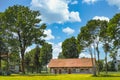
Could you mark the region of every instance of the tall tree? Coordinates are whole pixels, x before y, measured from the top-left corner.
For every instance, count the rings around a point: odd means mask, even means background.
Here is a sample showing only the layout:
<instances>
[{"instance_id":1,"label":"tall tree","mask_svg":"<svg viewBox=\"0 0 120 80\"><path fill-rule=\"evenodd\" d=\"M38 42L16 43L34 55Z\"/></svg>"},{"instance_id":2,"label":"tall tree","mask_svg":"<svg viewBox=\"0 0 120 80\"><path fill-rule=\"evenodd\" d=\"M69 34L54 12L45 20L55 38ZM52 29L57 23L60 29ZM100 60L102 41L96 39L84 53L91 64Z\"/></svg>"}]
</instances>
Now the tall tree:
<instances>
[{"instance_id":1,"label":"tall tree","mask_svg":"<svg viewBox=\"0 0 120 80\"><path fill-rule=\"evenodd\" d=\"M42 68L40 67L41 65L39 60L40 56L40 49L38 45L37 45L35 50L34 59L34 64L36 68L36 73L39 73L39 68ZM41 71L40 70L40 72L41 72Z\"/></svg>"},{"instance_id":2,"label":"tall tree","mask_svg":"<svg viewBox=\"0 0 120 80\"><path fill-rule=\"evenodd\" d=\"M112 40L111 42L113 43L113 50L115 50L116 55L118 55L117 52L118 54L118 49L120 49L120 13L118 13L111 19L110 19L107 30L107 32ZM117 61L117 58L113 58L116 59ZM116 62L116 61L115 60L115 62Z\"/></svg>"},{"instance_id":3,"label":"tall tree","mask_svg":"<svg viewBox=\"0 0 120 80\"><path fill-rule=\"evenodd\" d=\"M108 55L112 58L111 65L111 70L114 71L118 71L118 68L117 57L118 54L117 53L118 50L114 47L113 47L110 52L110 55Z\"/></svg>"},{"instance_id":4,"label":"tall tree","mask_svg":"<svg viewBox=\"0 0 120 80\"><path fill-rule=\"evenodd\" d=\"M25 63L27 71L29 72L30 68L32 72L35 71L36 71L36 73L42 72L41 71L41 67L42 69L41 64L39 60L40 58L40 49L38 45L37 44L36 48L32 49L31 51L26 53L25 56ZM33 69L34 67L34 71Z\"/></svg>"},{"instance_id":5,"label":"tall tree","mask_svg":"<svg viewBox=\"0 0 120 80\"><path fill-rule=\"evenodd\" d=\"M101 24L100 26L100 20L90 20L89 22L88 20L87 26L90 32L91 38L93 40L94 48L95 49L97 53L98 63L98 74L100 74L99 71L99 63L100 57L99 44L100 43L99 36Z\"/></svg>"},{"instance_id":6,"label":"tall tree","mask_svg":"<svg viewBox=\"0 0 120 80\"><path fill-rule=\"evenodd\" d=\"M46 73L47 71L47 65L52 57L52 45L47 43L44 43L40 51L40 59L39 59L42 65L45 66L46 66Z\"/></svg>"},{"instance_id":7,"label":"tall tree","mask_svg":"<svg viewBox=\"0 0 120 80\"><path fill-rule=\"evenodd\" d=\"M120 13L119 13L115 15L110 21L108 25L108 29L107 27L108 30L108 33L113 42L114 47L117 49L119 49L120 47Z\"/></svg>"},{"instance_id":8,"label":"tall tree","mask_svg":"<svg viewBox=\"0 0 120 80\"><path fill-rule=\"evenodd\" d=\"M88 50L89 54L90 52L91 58L91 59L93 67L93 73L95 77L96 75L96 65L94 61L93 56L92 45L94 41L93 42L93 37L90 33L90 28L89 30L88 26L84 26L81 28L81 32L78 34L77 38L78 42L81 47L82 50ZM96 56L95 52L94 55ZM94 45L93 44L93 46L94 46ZM95 49L95 48L94 47L94 49Z\"/></svg>"},{"instance_id":9,"label":"tall tree","mask_svg":"<svg viewBox=\"0 0 120 80\"><path fill-rule=\"evenodd\" d=\"M30 10L28 7L17 5L13 5L15 6L9 7L9 8L5 10L4 15L4 19L3 21L5 26L7 26L8 31L11 35L12 37L10 41L13 42L11 41L16 41L17 45L18 43L18 48L20 52L21 56L21 65L23 74L25 74L24 63L24 54L27 47L34 43L37 44L35 43L40 44L42 44L44 40L40 37L46 36L43 34L45 27L46 29L46 25L44 24L39 27L36 27L36 24L40 23L41 20L36 17L40 16L40 13L37 11Z\"/></svg>"},{"instance_id":10,"label":"tall tree","mask_svg":"<svg viewBox=\"0 0 120 80\"><path fill-rule=\"evenodd\" d=\"M108 52L110 52L110 37L107 33L108 22L106 21L101 21L101 25L100 36L99 34L100 39L103 44L103 48L105 53L105 71L107 75L108 70L107 72L108 68L107 59Z\"/></svg>"},{"instance_id":11,"label":"tall tree","mask_svg":"<svg viewBox=\"0 0 120 80\"><path fill-rule=\"evenodd\" d=\"M1 43L0 48L0 75L1 73L1 60L2 48L3 45L1 44L3 44L2 39L2 32L3 34L2 30L3 32L2 23L2 13L0 13L0 45Z\"/></svg>"},{"instance_id":12,"label":"tall tree","mask_svg":"<svg viewBox=\"0 0 120 80\"><path fill-rule=\"evenodd\" d=\"M77 41L75 38L76 37L72 37L67 39L62 43L62 53L65 58L78 58L79 56L79 51Z\"/></svg>"},{"instance_id":13,"label":"tall tree","mask_svg":"<svg viewBox=\"0 0 120 80\"><path fill-rule=\"evenodd\" d=\"M25 56L25 67L27 71L28 72L34 73L33 72L35 71L34 59L35 53L35 49L30 50L32 51L26 53Z\"/></svg>"},{"instance_id":14,"label":"tall tree","mask_svg":"<svg viewBox=\"0 0 120 80\"><path fill-rule=\"evenodd\" d=\"M8 55L8 49L6 41L5 43L6 38L5 31L6 33L5 26L3 24L5 23L1 21L3 21L3 16L4 14L0 12L0 75L1 73L1 65L2 55ZM7 69L8 67L8 59L7 61Z\"/></svg>"}]
</instances>

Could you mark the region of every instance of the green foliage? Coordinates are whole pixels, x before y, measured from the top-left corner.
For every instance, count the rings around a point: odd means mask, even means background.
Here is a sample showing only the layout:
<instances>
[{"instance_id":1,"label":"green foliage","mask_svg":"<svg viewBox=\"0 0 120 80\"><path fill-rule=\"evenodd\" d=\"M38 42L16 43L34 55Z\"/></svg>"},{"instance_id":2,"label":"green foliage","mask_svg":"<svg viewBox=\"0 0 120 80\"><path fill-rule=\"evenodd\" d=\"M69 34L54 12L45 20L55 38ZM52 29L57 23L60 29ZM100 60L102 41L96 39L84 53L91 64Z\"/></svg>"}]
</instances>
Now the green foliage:
<instances>
[{"instance_id":1,"label":"green foliage","mask_svg":"<svg viewBox=\"0 0 120 80\"><path fill-rule=\"evenodd\" d=\"M1 67L3 71L7 70L7 62L4 60L1 61L2 66L3 67Z\"/></svg>"},{"instance_id":2,"label":"green foliage","mask_svg":"<svg viewBox=\"0 0 120 80\"><path fill-rule=\"evenodd\" d=\"M79 44L83 46L83 47L87 47L93 43L94 43L94 42L99 35L100 31L99 31L101 26L100 25L100 20L92 20L88 21L88 22L85 27L84 25L81 29L81 32L79 33L77 37Z\"/></svg>"},{"instance_id":3,"label":"green foliage","mask_svg":"<svg viewBox=\"0 0 120 80\"><path fill-rule=\"evenodd\" d=\"M116 71L115 68L115 66L114 61L109 61L108 64L108 71Z\"/></svg>"},{"instance_id":4,"label":"green foliage","mask_svg":"<svg viewBox=\"0 0 120 80\"><path fill-rule=\"evenodd\" d=\"M99 63L99 70L101 71L105 71L104 68L105 64L104 63L105 60L100 60Z\"/></svg>"},{"instance_id":5,"label":"green foliage","mask_svg":"<svg viewBox=\"0 0 120 80\"><path fill-rule=\"evenodd\" d=\"M44 43L41 47L40 49L38 45L37 44L36 48L32 49L30 52L26 53L25 58L25 63L27 71L27 72L31 72L34 73L32 72L40 73L42 68L47 65L52 57L52 45L47 43Z\"/></svg>"},{"instance_id":6,"label":"green foliage","mask_svg":"<svg viewBox=\"0 0 120 80\"><path fill-rule=\"evenodd\" d=\"M40 61L39 62L40 54L40 49L38 45L36 46L36 50L34 54L34 63L36 70L37 73L42 72L38 70L42 67Z\"/></svg>"},{"instance_id":7,"label":"green foliage","mask_svg":"<svg viewBox=\"0 0 120 80\"><path fill-rule=\"evenodd\" d=\"M9 65L19 65L20 61L20 57L18 53L10 53L9 56Z\"/></svg>"},{"instance_id":8,"label":"green foliage","mask_svg":"<svg viewBox=\"0 0 120 80\"><path fill-rule=\"evenodd\" d=\"M108 25L107 32L112 40L113 40L113 43L115 47L120 47L119 44L120 46L120 13L119 13L115 15L110 21Z\"/></svg>"},{"instance_id":9,"label":"green foliage","mask_svg":"<svg viewBox=\"0 0 120 80\"><path fill-rule=\"evenodd\" d=\"M26 53L26 55L25 55L25 66L27 70L27 72L32 72L32 73L36 71L38 73L38 69L42 67L40 66L39 57L40 57L40 52L39 52L40 51L40 48L38 46L36 48L32 49L30 52ZM39 68L38 68L39 65ZM39 51L38 51L39 50ZM38 51L38 52L37 51Z\"/></svg>"},{"instance_id":10,"label":"green foliage","mask_svg":"<svg viewBox=\"0 0 120 80\"><path fill-rule=\"evenodd\" d=\"M63 54L62 53L61 51L58 56L59 59L64 59L65 58Z\"/></svg>"}]
</instances>

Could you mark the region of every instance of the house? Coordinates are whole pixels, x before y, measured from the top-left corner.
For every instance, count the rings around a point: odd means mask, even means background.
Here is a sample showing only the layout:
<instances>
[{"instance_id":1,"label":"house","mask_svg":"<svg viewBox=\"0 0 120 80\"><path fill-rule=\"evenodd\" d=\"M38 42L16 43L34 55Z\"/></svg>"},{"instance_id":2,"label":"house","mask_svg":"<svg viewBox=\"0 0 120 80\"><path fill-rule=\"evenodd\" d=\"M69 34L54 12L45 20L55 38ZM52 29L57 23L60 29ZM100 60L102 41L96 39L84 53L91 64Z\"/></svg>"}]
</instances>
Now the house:
<instances>
[{"instance_id":1,"label":"house","mask_svg":"<svg viewBox=\"0 0 120 80\"><path fill-rule=\"evenodd\" d=\"M76 73L92 73L93 71L93 67L92 60L91 58L81 58L79 59L51 59L50 63L48 65L49 69L50 67L50 72L55 74L60 73L58 74L65 73L69 73L67 74ZM95 59L93 59L94 63L95 61Z\"/></svg>"}]
</instances>

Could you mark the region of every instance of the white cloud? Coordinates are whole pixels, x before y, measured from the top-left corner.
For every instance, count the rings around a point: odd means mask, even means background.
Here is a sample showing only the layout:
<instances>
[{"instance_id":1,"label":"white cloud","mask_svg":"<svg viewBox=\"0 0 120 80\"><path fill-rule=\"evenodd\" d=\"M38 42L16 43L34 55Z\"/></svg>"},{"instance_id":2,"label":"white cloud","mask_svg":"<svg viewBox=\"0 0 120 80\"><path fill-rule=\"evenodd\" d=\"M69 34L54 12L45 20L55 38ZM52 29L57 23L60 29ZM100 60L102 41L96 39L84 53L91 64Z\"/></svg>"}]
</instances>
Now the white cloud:
<instances>
[{"instance_id":1,"label":"white cloud","mask_svg":"<svg viewBox=\"0 0 120 80\"><path fill-rule=\"evenodd\" d=\"M49 30L45 30L44 33L45 34L48 36L43 39L48 40L55 39L55 38L52 34L52 33L51 29L47 29Z\"/></svg>"},{"instance_id":2,"label":"white cloud","mask_svg":"<svg viewBox=\"0 0 120 80\"><path fill-rule=\"evenodd\" d=\"M120 61L120 49L118 49L117 55L117 59L119 59Z\"/></svg>"},{"instance_id":3,"label":"white cloud","mask_svg":"<svg viewBox=\"0 0 120 80\"><path fill-rule=\"evenodd\" d=\"M74 33L76 31L68 27L67 27L62 30L63 32L68 34L69 35Z\"/></svg>"},{"instance_id":4,"label":"white cloud","mask_svg":"<svg viewBox=\"0 0 120 80\"><path fill-rule=\"evenodd\" d=\"M61 49L62 43L63 42L60 42L56 44L50 42L48 43L52 44L53 52L53 58L58 58L59 53L62 52L62 47Z\"/></svg>"},{"instance_id":5,"label":"white cloud","mask_svg":"<svg viewBox=\"0 0 120 80\"><path fill-rule=\"evenodd\" d=\"M109 5L113 5L118 7L120 10L120 0L105 0L107 1Z\"/></svg>"},{"instance_id":6,"label":"white cloud","mask_svg":"<svg viewBox=\"0 0 120 80\"><path fill-rule=\"evenodd\" d=\"M29 47L28 47L25 52L25 53L31 51L33 49Z\"/></svg>"},{"instance_id":7,"label":"white cloud","mask_svg":"<svg viewBox=\"0 0 120 80\"><path fill-rule=\"evenodd\" d=\"M79 16L79 12L77 12L71 11L71 12L68 10L69 8L68 4L70 4L70 1L68 0L32 0L31 5L31 9L38 10L39 10L41 14L41 18L43 22L51 24L52 23L60 23L69 22L67 21L72 22L80 22L81 20Z\"/></svg>"},{"instance_id":8,"label":"white cloud","mask_svg":"<svg viewBox=\"0 0 120 80\"><path fill-rule=\"evenodd\" d=\"M17 33L13 32L12 33L12 34L14 38L18 38L18 37Z\"/></svg>"},{"instance_id":9,"label":"white cloud","mask_svg":"<svg viewBox=\"0 0 120 80\"><path fill-rule=\"evenodd\" d=\"M73 22L77 21L81 21L81 19L77 16L79 16L79 12L73 12L69 13L69 21Z\"/></svg>"},{"instance_id":10,"label":"white cloud","mask_svg":"<svg viewBox=\"0 0 120 80\"><path fill-rule=\"evenodd\" d=\"M70 3L73 5L78 4L78 1L76 0Z\"/></svg>"},{"instance_id":11,"label":"white cloud","mask_svg":"<svg viewBox=\"0 0 120 80\"><path fill-rule=\"evenodd\" d=\"M110 19L108 17L100 16L96 16L92 18L95 20L102 20L103 21L104 20L109 22Z\"/></svg>"},{"instance_id":12,"label":"white cloud","mask_svg":"<svg viewBox=\"0 0 120 80\"><path fill-rule=\"evenodd\" d=\"M82 1L83 3L92 4L98 1L99 0L84 0Z\"/></svg>"},{"instance_id":13,"label":"white cloud","mask_svg":"<svg viewBox=\"0 0 120 80\"><path fill-rule=\"evenodd\" d=\"M91 58L90 54L86 53L80 53L79 57L81 58L84 57Z\"/></svg>"},{"instance_id":14,"label":"white cloud","mask_svg":"<svg viewBox=\"0 0 120 80\"><path fill-rule=\"evenodd\" d=\"M30 45L32 46L27 47L26 51L25 52L25 53L30 51L36 47L36 45L34 44Z\"/></svg>"}]
</instances>

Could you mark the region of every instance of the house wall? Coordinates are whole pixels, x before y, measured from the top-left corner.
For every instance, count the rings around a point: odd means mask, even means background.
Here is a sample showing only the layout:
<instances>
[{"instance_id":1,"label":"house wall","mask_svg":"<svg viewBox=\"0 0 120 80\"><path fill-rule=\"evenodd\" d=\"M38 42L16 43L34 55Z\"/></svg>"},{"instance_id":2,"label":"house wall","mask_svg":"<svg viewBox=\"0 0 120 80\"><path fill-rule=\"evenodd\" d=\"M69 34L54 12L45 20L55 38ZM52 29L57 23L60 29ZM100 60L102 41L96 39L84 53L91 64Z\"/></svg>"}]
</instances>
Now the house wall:
<instances>
[{"instance_id":1,"label":"house wall","mask_svg":"<svg viewBox=\"0 0 120 80\"><path fill-rule=\"evenodd\" d=\"M69 73L67 74L76 73L92 73L92 71L93 73L92 68L79 68L73 67L71 68L50 68L50 72L56 74L64 74Z\"/></svg>"}]
</instances>

